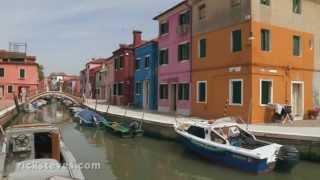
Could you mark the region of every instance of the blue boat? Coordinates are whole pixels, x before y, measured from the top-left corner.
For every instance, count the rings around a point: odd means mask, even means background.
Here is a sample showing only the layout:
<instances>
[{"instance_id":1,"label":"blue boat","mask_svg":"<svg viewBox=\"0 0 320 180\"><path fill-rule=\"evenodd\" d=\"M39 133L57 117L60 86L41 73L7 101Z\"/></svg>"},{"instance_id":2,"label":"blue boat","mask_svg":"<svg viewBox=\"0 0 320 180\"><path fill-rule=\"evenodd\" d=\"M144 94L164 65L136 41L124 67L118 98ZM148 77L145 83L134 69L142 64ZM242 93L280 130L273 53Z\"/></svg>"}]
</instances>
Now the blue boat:
<instances>
[{"instance_id":1,"label":"blue boat","mask_svg":"<svg viewBox=\"0 0 320 180\"><path fill-rule=\"evenodd\" d=\"M286 171L291 171L299 161L299 153L296 148L289 146L285 146L256 139L254 135L245 130L238 124L234 120L234 118L222 118L222 119L214 121L188 122L180 123L177 122L174 127L176 132L179 136L183 144L189 149L200 155L213 161L221 163L227 166L234 167L244 171L255 173L261 173L271 171L275 169Z\"/></svg>"},{"instance_id":2,"label":"blue boat","mask_svg":"<svg viewBox=\"0 0 320 180\"><path fill-rule=\"evenodd\" d=\"M93 126L107 126L110 122L105 119L104 117L97 113L89 110L84 110L82 111L77 113L75 116L78 120L80 125L92 127Z\"/></svg>"}]
</instances>

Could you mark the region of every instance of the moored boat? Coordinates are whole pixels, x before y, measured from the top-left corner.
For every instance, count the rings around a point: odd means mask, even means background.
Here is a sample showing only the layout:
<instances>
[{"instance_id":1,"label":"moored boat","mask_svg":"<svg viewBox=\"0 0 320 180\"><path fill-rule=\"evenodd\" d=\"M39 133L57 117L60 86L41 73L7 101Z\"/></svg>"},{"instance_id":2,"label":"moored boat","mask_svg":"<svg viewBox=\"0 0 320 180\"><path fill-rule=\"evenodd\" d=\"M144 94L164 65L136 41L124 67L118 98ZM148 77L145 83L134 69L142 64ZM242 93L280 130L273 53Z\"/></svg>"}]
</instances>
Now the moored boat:
<instances>
[{"instance_id":1,"label":"moored boat","mask_svg":"<svg viewBox=\"0 0 320 180\"><path fill-rule=\"evenodd\" d=\"M268 172L274 170L275 168L280 170L289 171L293 169L299 160L299 153L296 148L259 140L252 134L242 128L235 120L235 118L224 118L214 121L209 121L176 123L174 127L182 142L186 147L202 156L217 162L246 171L256 173Z\"/></svg>"},{"instance_id":2,"label":"moored boat","mask_svg":"<svg viewBox=\"0 0 320 180\"><path fill-rule=\"evenodd\" d=\"M104 117L97 113L93 111L89 110L84 110L75 114L75 117L78 121L80 125L92 127L90 126L100 126L104 127L109 125L112 122L110 122L104 118Z\"/></svg>"},{"instance_id":3,"label":"moored boat","mask_svg":"<svg viewBox=\"0 0 320 180\"><path fill-rule=\"evenodd\" d=\"M57 176L81 180L85 179L75 159L73 155L65 145L61 138L60 132L60 128L47 124L26 124L24 125L18 125L7 128L5 132L2 130L3 135L0 142L1 149L0 162L0 179L7 180L24 180L28 179L37 180L45 180Z\"/></svg>"}]
</instances>

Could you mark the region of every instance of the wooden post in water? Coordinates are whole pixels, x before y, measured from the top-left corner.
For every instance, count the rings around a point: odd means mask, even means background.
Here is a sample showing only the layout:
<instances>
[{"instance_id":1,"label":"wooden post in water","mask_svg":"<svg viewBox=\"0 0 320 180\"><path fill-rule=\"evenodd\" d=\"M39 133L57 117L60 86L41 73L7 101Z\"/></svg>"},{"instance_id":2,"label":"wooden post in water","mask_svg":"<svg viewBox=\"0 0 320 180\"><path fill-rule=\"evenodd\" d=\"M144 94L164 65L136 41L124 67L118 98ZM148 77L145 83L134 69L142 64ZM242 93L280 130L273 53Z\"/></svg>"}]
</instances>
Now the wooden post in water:
<instances>
[{"instance_id":1,"label":"wooden post in water","mask_svg":"<svg viewBox=\"0 0 320 180\"><path fill-rule=\"evenodd\" d=\"M17 112L19 113L20 111L18 99L17 95L14 93L14 100L16 107Z\"/></svg>"}]
</instances>

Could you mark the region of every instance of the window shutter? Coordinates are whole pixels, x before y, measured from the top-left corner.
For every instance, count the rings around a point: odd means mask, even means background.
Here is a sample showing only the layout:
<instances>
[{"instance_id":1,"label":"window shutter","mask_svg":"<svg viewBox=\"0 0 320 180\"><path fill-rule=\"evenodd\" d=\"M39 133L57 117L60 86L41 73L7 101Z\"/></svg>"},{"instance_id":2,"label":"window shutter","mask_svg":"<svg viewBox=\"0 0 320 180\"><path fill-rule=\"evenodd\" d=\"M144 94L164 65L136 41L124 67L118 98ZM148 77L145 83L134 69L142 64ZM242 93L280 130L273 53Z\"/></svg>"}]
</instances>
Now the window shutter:
<instances>
[{"instance_id":1,"label":"window shutter","mask_svg":"<svg viewBox=\"0 0 320 180\"><path fill-rule=\"evenodd\" d=\"M232 84L233 91L232 102L234 104L241 104L242 102L242 82L240 81L233 81Z\"/></svg>"}]
</instances>

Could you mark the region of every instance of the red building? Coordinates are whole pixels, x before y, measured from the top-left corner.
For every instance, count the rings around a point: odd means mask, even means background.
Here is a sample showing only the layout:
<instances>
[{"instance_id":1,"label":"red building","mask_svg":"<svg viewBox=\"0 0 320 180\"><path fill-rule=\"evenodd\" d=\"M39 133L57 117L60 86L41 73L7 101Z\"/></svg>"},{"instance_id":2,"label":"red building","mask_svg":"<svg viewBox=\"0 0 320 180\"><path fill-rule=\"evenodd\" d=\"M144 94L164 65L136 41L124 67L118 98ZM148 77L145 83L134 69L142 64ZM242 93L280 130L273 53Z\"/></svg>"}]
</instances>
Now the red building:
<instances>
[{"instance_id":1,"label":"red building","mask_svg":"<svg viewBox=\"0 0 320 180\"><path fill-rule=\"evenodd\" d=\"M134 49L142 43L141 32L139 31L133 31L133 43L128 45L129 44L120 44L120 48L113 52L114 62L114 74L113 97L113 102L117 105L127 105L132 103L133 101L134 76L135 68L135 60Z\"/></svg>"},{"instance_id":2,"label":"red building","mask_svg":"<svg viewBox=\"0 0 320 180\"><path fill-rule=\"evenodd\" d=\"M4 50L0 50L0 100L5 100L12 99L15 94L20 97L20 100L25 100L26 97L37 93L39 84L38 68L38 64L36 62L36 57L32 56L27 56L26 53L16 52L11 52Z\"/></svg>"}]
</instances>

